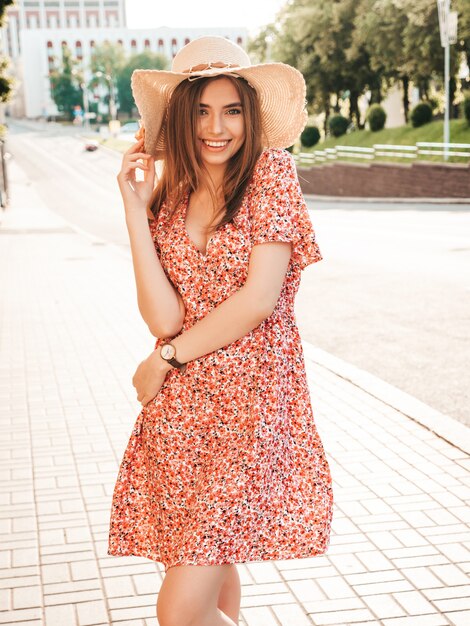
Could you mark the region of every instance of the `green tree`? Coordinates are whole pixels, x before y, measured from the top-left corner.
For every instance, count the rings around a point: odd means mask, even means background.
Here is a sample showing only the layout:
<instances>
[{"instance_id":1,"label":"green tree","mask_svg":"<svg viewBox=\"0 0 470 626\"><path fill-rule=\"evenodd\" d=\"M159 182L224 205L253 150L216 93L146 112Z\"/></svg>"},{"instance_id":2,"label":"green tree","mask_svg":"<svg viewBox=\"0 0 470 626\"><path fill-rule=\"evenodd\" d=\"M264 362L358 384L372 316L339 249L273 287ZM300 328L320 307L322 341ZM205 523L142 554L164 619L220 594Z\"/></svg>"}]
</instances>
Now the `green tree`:
<instances>
[{"instance_id":1,"label":"green tree","mask_svg":"<svg viewBox=\"0 0 470 626\"><path fill-rule=\"evenodd\" d=\"M259 56L265 55L266 45L266 33L274 37L273 49L273 57L297 67L304 75L307 85L307 97L311 113L325 112L325 130L327 129L331 106L336 114L340 111L342 101L349 99L349 119L355 119L357 126L362 127L358 106L358 98L367 86L377 91L380 84L380 77L371 65L368 51L365 46L351 47L355 21L358 11L357 0L330 0L320 3L309 0L293 0L285 6L278 16L276 29L271 24L252 42L252 46Z\"/></svg>"},{"instance_id":2,"label":"green tree","mask_svg":"<svg viewBox=\"0 0 470 626\"><path fill-rule=\"evenodd\" d=\"M52 70L49 75L51 88L51 95L59 111L63 112L69 120L73 119L73 108L78 105L83 106L83 96L77 76L77 71L78 61L72 55L71 51L67 45L62 45L62 57L59 68Z\"/></svg>"},{"instance_id":3,"label":"green tree","mask_svg":"<svg viewBox=\"0 0 470 626\"><path fill-rule=\"evenodd\" d=\"M358 98L370 90L370 104L379 103L392 85L397 84L403 89L403 104L406 120L409 112L408 90L411 81L419 87L423 99L430 100L430 81L442 84L443 50L440 44L438 16L436 0L321 0L288 0L277 17L276 22L265 27L256 38L250 41L250 49L261 61L266 60L268 34L274 39L271 47L273 60L286 62L298 68L304 75L307 85L307 96L310 113L325 112L325 130L332 110L339 113L343 101L349 100L349 117L359 128L363 127L358 108ZM453 0L453 7L458 9L461 20L459 24L459 46L467 56L470 49L470 0ZM451 75L455 78L457 53L451 49Z\"/></svg>"},{"instance_id":4,"label":"green tree","mask_svg":"<svg viewBox=\"0 0 470 626\"><path fill-rule=\"evenodd\" d=\"M113 43L106 41L94 48L91 58L90 67L93 77L91 82L91 86L95 86L98 84L105 84L108 91L108 103L114 96L114 92L117 77L125 62L126 56L121 44Z\"/></svg>"},{"instance_id":5,"label":"green tree","mask_svg":"<svg viewBox=\"0 0 470 626\"><path fill-rule=\"evenodd\" d=\"M356 17L352 46L356 47L365 46L368 52L372 69L379 75L382 88L385 92L393 84L400 83L403 89L403 104L405 119L408 120L409 104L408 93L410 78L405 68L406 54L403 44L403 33L408 23L408 18L405 5L403 0L385 0L381 2L374 0L361 0L358 13ZM381 99L372 92L371 103L380 103Z\"/></svg>"},{"instance_id":6,"label":"green tree","mask_svg":"<svg viewBox=\"0 0 470 626\"><path fill-rule=\"evenodd\" d=\"M428 101L430 97L429 90L431 80L442 83L444 63L444 52L440 40L437 4L435 0L401 0L405 4L408 20L403 32L403 43L405 58L403 66L405 71L410 77L413 82L420 90L421 97ZM455 75L457 68L456 61L455 46L451 46L451 77Z\"/></svg>"},{"instance_id":7,"label":"green tree","mask_svg":"<svg viewBox=\"0 0 470 626\"><path fill-rule=\"evenodd\" d=\"M10 65L9 60L6 56L0 56L0 102L6 102L10 99L13 92L14 80L6 74ZM6 16L6 11L7 7L13 4L15 0L0 0L0 27L5 26Z\"/></svg>"},{"instance_id":8,"label":"green tree","mask_svg":"<svg viewBox=\"0 0 470 626\"><path fill-rule=\"evenodd\" d=\"M168 68L168 60L164 55L147 51L138 54L132 55L117 72L116 84L118 92L118 97L121 110L127 112L129 116L132 116L135 104L131 88L131 78L132 74L135 69L155 69L162 70Z\"/></svg>"},{"instance_id":9,"label":"green tree","mask_svg":"<svg viewBox=\"0 0 470 626\"><path fill-rule=\"evenodd\" d=\"M464 53L467 66L470 67L470 4L469 0L454 0L453 9L458 11L458 37L457 50Z\"/></svg>"}]
</instances>

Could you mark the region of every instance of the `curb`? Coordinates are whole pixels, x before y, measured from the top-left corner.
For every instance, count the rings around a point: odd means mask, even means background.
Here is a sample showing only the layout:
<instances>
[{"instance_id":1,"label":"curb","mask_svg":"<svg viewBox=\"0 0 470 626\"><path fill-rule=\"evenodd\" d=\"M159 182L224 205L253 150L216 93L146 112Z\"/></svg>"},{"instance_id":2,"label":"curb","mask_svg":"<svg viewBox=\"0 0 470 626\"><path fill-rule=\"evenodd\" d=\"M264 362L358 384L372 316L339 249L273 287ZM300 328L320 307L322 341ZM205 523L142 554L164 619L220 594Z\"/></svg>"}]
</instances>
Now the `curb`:
<instances>
[{"instance_id":1,"label":"curb","mask_svg":"<svg viewBox=\"0 0 470 626\"><path fill-rule=\"evenodd\" d=\"M470 453L470 428L454 419L434 409L416 398L373 375L307 342L302 340L305 358L317 364L361 389L370 395L418 423L455 447L466 453Z\"/></svg>"},{"instance_id":2,"label":"curb","mask_svg":"<svg viewBox=\"0 0 470 626\"><path fill-rule=\"evenodd\" d=\"M306 341L302 340L305 359L317 364L330 371L335 375L349 382L372 396L418 423L463 452L470 453L470 428L454 419L434 409L407 393L371 374L321 349ZM59 230L65 227L90 241L105 243L108 251L125 257L132 263L131 251L100 238L80 228L52 211L42 203L34 206L34 213L37 223L32 225L29 217L33 209L25 209L28 214L28 231L35 227L38 231L42 228ZM14 206L0 213L0 227L5 230L13 226L8 225L8 219ZM12 228L17 231L23 230L25 222L20 219ZM16 164L20 173L24 176L22 168Z\"/></svg>"},{"instance_id":3,"label":"curb","mask_svg":"<svg viewBox=\"0 0 470 626\"><path fill-rule=\"evenodd\" d=\"M422 203L429 204L458 204L469 205L467 210L470 210L470 198L439 198L413 197L409 198L403 197L380 197L336 196L326 196L303 193L305 199L310 201L333 202L369 203L391 203L389 204L398 203L398 204L405 203L418 204Z\"/></svg>"}]
</instances>

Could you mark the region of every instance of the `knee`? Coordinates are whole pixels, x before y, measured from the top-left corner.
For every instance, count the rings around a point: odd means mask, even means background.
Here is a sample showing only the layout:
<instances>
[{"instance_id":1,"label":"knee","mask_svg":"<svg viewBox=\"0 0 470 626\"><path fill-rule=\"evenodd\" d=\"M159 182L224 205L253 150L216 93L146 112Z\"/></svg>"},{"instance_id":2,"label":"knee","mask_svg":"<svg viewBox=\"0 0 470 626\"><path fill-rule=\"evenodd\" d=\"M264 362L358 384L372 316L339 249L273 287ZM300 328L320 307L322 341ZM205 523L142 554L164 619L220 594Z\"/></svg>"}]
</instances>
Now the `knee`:
<instances>
[{"instance_id":1,"label":"knee","mask_svg":"<svg viewBox=\"0 0 470 626\"><path fill-rule=\"evenodd\" d=\"M174 600L170 605L164 602L159 598L157 602L157 615L159 626L201 626L205 624L205 620L207 616L207 608L204 612L200 607Z\"/></svg>"}]
</instances>

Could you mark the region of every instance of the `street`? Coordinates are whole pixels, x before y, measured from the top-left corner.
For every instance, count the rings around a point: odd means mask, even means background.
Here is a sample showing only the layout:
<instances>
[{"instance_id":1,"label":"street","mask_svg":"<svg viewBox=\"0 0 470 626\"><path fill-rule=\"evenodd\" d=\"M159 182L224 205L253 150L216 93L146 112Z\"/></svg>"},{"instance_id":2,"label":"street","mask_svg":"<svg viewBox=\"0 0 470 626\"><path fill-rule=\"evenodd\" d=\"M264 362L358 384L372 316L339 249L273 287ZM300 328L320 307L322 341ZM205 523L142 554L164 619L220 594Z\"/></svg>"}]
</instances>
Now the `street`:
<instances>
[{"instance_id":1,"label":"street","mask_svg":"<svg viewBox=\"0 0 470 626\"><path fill-rule=\"evenodd\" d=\"M470 426L470 378L467 367L470 341L470 205L458 204L327 202L309 198L308 202L317 237L324 260L305 269L296 303L297 320L303 339L405 391L436 409ZM26 172L47 206L75 226L99 239L129 250L123 210L116 182L121 156L103 148L91 153L85 152L83 140L76 136L77 130L62 130L57 125L41 130L37 127L11 123L6 148Z\"/></svg>"}]
</instances>

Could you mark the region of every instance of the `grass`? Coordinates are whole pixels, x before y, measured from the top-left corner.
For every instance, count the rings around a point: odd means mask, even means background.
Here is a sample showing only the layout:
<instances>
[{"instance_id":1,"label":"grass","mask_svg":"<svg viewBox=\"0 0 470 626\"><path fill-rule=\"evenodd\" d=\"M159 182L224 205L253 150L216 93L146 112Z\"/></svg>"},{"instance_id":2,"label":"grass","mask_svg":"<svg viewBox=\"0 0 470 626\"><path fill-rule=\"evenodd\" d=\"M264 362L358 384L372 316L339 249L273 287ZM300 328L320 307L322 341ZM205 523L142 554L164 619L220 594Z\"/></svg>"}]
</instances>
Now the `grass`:
<instances>
[{"instance_id":1,"label":"grass","mask_svg":"<svg viewBox=\"0 0 470 626\"><path fill-rule=\"evenodd\" d=\"M404 145L414 145L418 142L443 142L443 120L437 120L418 128L413 128L410 124L395 128L385 129L375 132L368 130L361 130L352 132L337 138L330 137L311 148L302 148L302 152L312 152L316 150L323 150L340 145L363 147L371 147L375 144ZM450 120L450 143L465 143L470 144L470 126L464 119ZM375 161L402 162L409 163L417 159L400 158L388 157L377 157ZM443 162L443 156L419 155L419 160ZM335 160L354 162L367 162L370 160L353 157L342 157ZM467 163L470 158L451 157L448 162Z\"/></svg>"}]
</instances>

